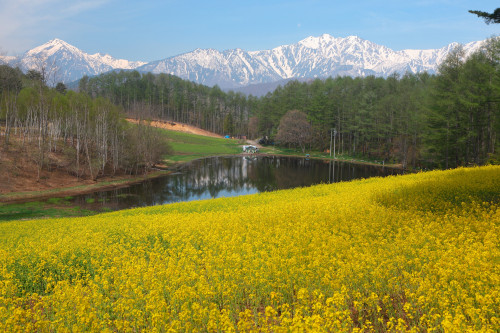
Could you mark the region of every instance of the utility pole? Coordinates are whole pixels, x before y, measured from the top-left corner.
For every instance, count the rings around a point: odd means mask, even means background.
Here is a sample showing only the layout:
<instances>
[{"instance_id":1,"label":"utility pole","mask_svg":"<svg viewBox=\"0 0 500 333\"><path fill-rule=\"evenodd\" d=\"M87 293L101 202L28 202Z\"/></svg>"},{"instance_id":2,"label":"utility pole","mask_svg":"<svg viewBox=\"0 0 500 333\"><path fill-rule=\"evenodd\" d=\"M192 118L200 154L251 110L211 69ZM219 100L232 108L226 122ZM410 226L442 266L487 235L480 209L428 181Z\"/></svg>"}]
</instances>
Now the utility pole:
<instances>
[{"instance_id":1,"label":"utility pole","mask_svg":"<svg viewBox=\"0 0 500 333\"><path fill-rule=\"evenodd\" d=\"M330 147L330 157L332 157L332 144L333 130L335 129L331 128L330 130L331 134Z\"/></svg>"},{"instance_id":2,"label":"utility pole","mask_svg":"<svg viewBox=\"0 0 500 333\"><path fill-rule=\"evenodd\" d=\"M335 142L336 132L337 134L336 129L334 129L333 140L333 149L334 155L333 153L333 158L335 161Z\"/></svg>"},{"instance_id":3,"label":"utility pole","mask_svg":"<svg viewBox=\"0 0 500 333\"><path fill-rule=\"evenodd\" d=\"M335 160L335 141L334 137L336 136L336 130L335 128L331 128L330 131L331 131L331 135L330 150L330 157L332 157L332 140L333 142L333 150L334 152L333 157Z\"/></svg>"}]
</instances>

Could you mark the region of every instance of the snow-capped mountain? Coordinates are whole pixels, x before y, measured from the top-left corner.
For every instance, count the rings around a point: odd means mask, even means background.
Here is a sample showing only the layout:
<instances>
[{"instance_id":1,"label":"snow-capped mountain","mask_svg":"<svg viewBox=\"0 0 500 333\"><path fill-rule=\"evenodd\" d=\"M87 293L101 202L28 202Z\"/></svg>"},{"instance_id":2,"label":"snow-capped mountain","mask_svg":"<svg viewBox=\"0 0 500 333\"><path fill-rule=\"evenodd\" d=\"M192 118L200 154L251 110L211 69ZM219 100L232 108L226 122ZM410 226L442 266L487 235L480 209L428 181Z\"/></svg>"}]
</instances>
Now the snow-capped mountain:
<instances>
[{"instance_id":1,"label":"snow-capped mountain","mask_svg":"<svg viewBox=\"0 0 500 333\"><path fill-rule=\"evenodd\" d=\"M4 56L0 55L0 65L7 64L8 64L15 61L16 59L16 57L14 56Z\"/></svg>"},{"instance_id":2,"label":"snow-capped mountain","mask_svg":"<svg viewBox=\"0 0 500 333\"><path fill-rule=\"evenodd\" d=\"M24 71L31 69L40 70L45 70L49 83L64 82L71 82L79 79L85 75L92 76L115 69L133 69L142 65L146 64L146 62L136 62L120 59L116 59L107 54L95 53L97 54L88 54L73 46L59 39L54 39L46 43L30 50L18 57L14 57L5 58L4 61L14 66L18 66Z\"/></svg>"},{"instance_id":3,"label":"snow-capped mountain","mask_svg":"<svg viewBox=\"0 0 500 333\"><path fill-rule=\"evenodd\" d=\"M253 84L267 83L294 78L322 78L339 76L365 76L369 75L388 76L395 72L403 74L407 72L415 73L425 71L433 74L449 52L459 44L453 43L440 49L422 50L410 50L394 51L388 48L354 36L343 38L336 38L327 34L317 37L309 37L295 44L280 46L270 50L248 52L240 49L228 50L221 52L211 49L198 49L191 52L149 63L137 68L137 70L158 73L169 73L189 80L208 85L218 84L222 88L236 88ZM479 48L483 42L472 42L464 45L465 53L470 54Z\"/></svg>"},{"instance_id":4,"label":"snow-capped mountain","mask_svg":"<svg viewBox=\"0 0 500 333\"><path fill-rule=\"evenodd\" d=\"M353 36L342 38L325 34L318 37L308 37L295 44L279 46L271 50L253 51L246 51L239 49L220 51L212 49L197 49L191 52L148 63L116 59L108 55L96 54L90 55L61 40L56 39L33 49L14 59L7 57L0 58L0 61L19 66L24 70L31 69L40 70L43 65L53 74L52 82L69 82L77 80L86 75L90 76L116 69L135 69L142 72L167 73L199 83L211 86L216 84L225 89L234 89L252 85L264 84L293 79L322 78L339 76L362 76L373 75L386 77L395 72L403 74L407 72L415 73L424 71L435 73L439 65L458 43L452 43L440 49L395 51L381 45ZM463 46L467 55L479 49L484 41L467 43Z\"/></svg>"}]
</instances>

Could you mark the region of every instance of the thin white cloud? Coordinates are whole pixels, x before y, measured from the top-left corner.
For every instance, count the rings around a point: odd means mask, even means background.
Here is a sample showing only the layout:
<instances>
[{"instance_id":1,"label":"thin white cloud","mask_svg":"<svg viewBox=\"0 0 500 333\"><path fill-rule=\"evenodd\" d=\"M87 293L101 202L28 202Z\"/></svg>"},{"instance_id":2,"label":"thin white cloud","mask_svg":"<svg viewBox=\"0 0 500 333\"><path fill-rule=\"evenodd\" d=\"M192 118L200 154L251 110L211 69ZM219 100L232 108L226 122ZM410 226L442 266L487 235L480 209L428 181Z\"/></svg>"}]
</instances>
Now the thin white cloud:
<instances>
[{"instance_id":1,"label":"thin white cloud","mask_svg":"<svg viewBox=\"0 0 500 333\"><path fill-rule=\"evenodd\" d=\"M23 51L32 46L31 44L36 35L41 35L48 26L52 26L56 23L78 15L86 11L101 7L112 0L82 0L78 1L56 0L0 0L0 47L10 53L17 53Z\"/></svg>"}]
</instances>

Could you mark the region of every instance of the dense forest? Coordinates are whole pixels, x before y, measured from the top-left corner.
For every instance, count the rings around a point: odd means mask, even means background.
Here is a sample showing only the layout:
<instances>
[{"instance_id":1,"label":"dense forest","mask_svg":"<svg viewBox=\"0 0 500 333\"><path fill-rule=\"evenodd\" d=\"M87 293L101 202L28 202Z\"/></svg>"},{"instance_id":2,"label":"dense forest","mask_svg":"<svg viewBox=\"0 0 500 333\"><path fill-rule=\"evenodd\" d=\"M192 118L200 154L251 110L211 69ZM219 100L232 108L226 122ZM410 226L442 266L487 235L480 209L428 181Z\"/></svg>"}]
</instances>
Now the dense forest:
<instances>
[{"instance_id":1,"label":"dense forest","mask_svg":"<svg viewBox=\"0 0 500 333\"><path fill-rule=\"evenodd\" d=\"M167 74L141 74L135 71L112 72L91 78L85 77L80 81L80 90L94 97L104 97L121 106L132 116L183 122L222 134L243 135L253 138L265 136L275 140L277 144L301 146L308 149L327 150L334 129L337 153L371 158L400 163L408 167L448 168L464 165L479 165L499 160L497 135L500 131L500 40L493 37L482 50L467 57L459 46L451 52L439 68L439 75L419 74L393 75L387 78L370 76L357 78L345 77L318 79L308 82L292 81L261 98L231 92L225 93L216 86L212 88L186 81ZM295 115L305 114L307 122L299 142L290 135L284 135L286 128L282 126L280 135L280 121L292 109ZM297 122L304 118L298 115Z\"/></svg>"},{"instance_id":2,"label":"dense forest","mask_svg":"<svg viewBox=\"0 0 500 333\"><path fill-rule=\"evenodd\" d=\"M102 176L120 173L137 173L147 171L169 151L167 142L159 132L144 124L132 125L127 122L122 109L103 97L91 98L87 94L70 91L61 83L54 88L47 87L42 73L32 70L25 75L19 70L1 64L0 72L0 155L9 153L15 156L19 163L27 163L37 165L38 179L42 169L61 168L78 177L94 179Z\"/></svg>"}]
</instances>

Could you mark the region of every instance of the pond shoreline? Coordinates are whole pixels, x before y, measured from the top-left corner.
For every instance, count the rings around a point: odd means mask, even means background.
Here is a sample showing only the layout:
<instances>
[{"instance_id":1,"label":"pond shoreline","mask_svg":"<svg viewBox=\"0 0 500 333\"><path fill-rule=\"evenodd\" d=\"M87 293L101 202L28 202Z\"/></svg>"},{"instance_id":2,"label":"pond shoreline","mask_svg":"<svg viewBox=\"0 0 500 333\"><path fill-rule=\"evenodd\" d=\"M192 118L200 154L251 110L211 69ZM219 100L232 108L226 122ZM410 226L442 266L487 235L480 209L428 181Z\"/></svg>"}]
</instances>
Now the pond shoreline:
<instances>
[{"instance_id":1,"label":"pond shoreline","mask_svg":"<svg viewBox=\"0 0 500 333\"><path fill-rule=\"evenodd\" d=\"M290 154L252 153L242 153L233 155L223 155L205 156L187 161L174 163L166 167L152 171L149 174L132 177L128 176L119 177L115 179L106 179L103 181L92 184L85 184L69 187L61 187L40 191L16 192L0 194L0 204L15 204L31 202L39 200L44 200L56 197L73 196L87 194L95 192L124 188L136 184L152 179L165 176L174 172L180 168L196 161L213 157L236 156L288 157L291 158L304 158L327 161L333 161L343 163L349 163L363 165L369 165L377 167L404 170L400 165L384 165L363 161L327 158L316 156L303 156Z\"/></svg>"},{"instance_id":2,"label":"pond shoreline","mask_svg":"<svg viewBox=\"0 0 500 333\"><path fill-rule=\"evenodd\" d=\"M92 193L98 191L117 189L127 187L134 184L140 183L147 180L165 176L173 171L169 169L164 170L156 170L144 175L133 177L119 177L115 179L108 179L104 181L98 181L93 184L85 184L69 187L62 187L39 191L21 192L15 192L3 194L0 194L0 204L10 204L32 202L32 201L43 200L55 197L71 196Z\"/></svg>"},{"instance_id":3,"label":"pond shoreline","mask_svg":"<svg viewBox=\"0 0 500 333\"><path fill-rule=\"evenodd\" d=\"M404 169L401 164L392 164L382 165L378 163L369 162L365 161L361 161L353 159L341 159L337 158L335 159L326 157L318 156L308 156L310 157L305 156L289 154L253 153L243 153L240 155L249 156L278 156L283 157L300 158L304 158L318 160L328 161L332 161L344 163L348 163L362 165L367 165L379 167L384 168L388 168L400 170L409 171L408 169Z\"/></svg>"}]
</instances>

